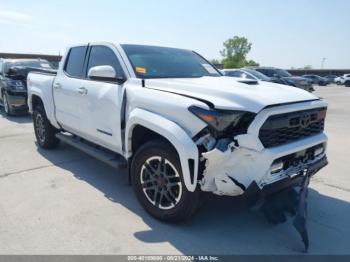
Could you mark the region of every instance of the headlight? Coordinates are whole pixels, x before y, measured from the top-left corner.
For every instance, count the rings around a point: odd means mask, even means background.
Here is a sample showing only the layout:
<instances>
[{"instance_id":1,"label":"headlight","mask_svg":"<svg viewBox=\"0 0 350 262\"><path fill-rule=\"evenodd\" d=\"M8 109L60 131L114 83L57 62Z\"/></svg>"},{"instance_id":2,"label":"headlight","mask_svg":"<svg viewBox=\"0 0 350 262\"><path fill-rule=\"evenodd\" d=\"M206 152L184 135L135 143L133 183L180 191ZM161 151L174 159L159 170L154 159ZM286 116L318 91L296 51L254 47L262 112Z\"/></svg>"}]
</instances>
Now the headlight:
<instances>
[{"instance_id":1,"label":"headlight","mask_svg":"<svg viewBox=\"0 0 350 262\"><path fill-rule=\"evenodd\" d=\"M22 81L20 80L7 80L7 84L11 89L16 90L25 90L25 87Z\"/></svg>"},{"instance_id":2,"label":"headlight","mask_svg":"<svg viewBox=\"0 0 350 262\"><path fill-rule=\"evenodd\" d=\"M192 107L189 107L189 111L196 115L196 116L202 120L217 131L223 131L227 128L232 125L233 127L237 125L239 121L246 113L250 114L250 113L243 111L225 111L209 110L194 106L190 106Z\"/></svg>"}]
</instances>

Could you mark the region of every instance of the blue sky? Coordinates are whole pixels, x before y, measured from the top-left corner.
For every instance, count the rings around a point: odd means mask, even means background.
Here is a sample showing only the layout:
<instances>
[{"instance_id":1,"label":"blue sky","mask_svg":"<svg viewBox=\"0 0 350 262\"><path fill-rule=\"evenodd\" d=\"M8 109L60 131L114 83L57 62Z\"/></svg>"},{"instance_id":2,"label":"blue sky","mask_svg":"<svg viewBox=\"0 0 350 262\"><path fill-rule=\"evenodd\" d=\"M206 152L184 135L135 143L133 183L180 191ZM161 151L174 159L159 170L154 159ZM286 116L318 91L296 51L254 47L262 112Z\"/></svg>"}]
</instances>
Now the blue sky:
<instances>
[{"instance_id":1,"label":"blue sky","mask_svg":"<svg viewBox=\"0 0 350 262\"><path fill-rule=\"evenodd\" d=\"M350 68L350 0L252 0L248 1L240 0L179 0L175 1L159 0L136 0L130 1L102 0L96 1L70 0L51 1L25 0L0 0L0 52L42 53L57 54L64 51L67 46L72 44L93 41L140 43L178 47L196 50L208 59L220 58L220 51L225 40L236 35L247 37L253 44L249 57L263 65L276 66L286 68L311 65L315 68L320 67L322 58L326 57L325 68Z\"/></svg>"}]
</instances>

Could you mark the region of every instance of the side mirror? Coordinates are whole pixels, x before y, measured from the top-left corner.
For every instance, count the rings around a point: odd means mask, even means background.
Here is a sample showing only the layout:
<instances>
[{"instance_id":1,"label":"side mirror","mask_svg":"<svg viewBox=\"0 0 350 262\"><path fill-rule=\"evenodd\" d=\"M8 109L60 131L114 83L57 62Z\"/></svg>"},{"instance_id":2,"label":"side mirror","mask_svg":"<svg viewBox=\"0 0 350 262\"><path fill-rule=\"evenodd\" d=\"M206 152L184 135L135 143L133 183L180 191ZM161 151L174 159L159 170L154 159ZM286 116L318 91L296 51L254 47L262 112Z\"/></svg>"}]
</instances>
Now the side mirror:
<instances>
[{"instance_id":1,"label":"side mirror","mask_svg":"<svg viewBox=\"0 0 350 262\"><path fill-rule=\"evenodd\" d=\"M89 69L88 74L88 78L94 80L100 81L104 81L115 82L119 84L123 83L126 81L125 77L121 77L117 76L115 69L111 66L107 65L104 65L100 66L96 66Z\"/></svg>"},{"instance_id":2,"label":"side mirror","mask_svg":"<svg viewBox=\"0 0 350 262\"><path fill-rule=\"evenodd\" d=\"M275 73L274 72L273 77L278 78L279 78L281 77L277 74Z\"/></svg>"}]
</instances>

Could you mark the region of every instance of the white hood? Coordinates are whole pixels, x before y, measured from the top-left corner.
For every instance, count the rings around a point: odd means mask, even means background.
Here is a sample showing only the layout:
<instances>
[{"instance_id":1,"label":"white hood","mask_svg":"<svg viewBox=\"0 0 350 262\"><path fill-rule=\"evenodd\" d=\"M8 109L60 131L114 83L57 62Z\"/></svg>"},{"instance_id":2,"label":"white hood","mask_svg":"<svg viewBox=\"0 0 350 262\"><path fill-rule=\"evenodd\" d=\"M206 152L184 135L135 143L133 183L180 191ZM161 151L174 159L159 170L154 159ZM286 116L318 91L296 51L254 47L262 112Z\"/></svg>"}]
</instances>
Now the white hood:
<instances>
[{"instance_id":1,"label":"white hood","mask_svg":"<svg viewBox=\"0 0 350 262\"><path fill-rule=\"evenodd\" d=\"M240 110L257 113L265 107L271 105L312 100L319 99L314 95L301 89L284 85L261 81L254 85L251 85L238 82L235 78L229 77L203 77L199 78L154 79L147 79L145 82L146 87L159 89L202 99L212 103L217 109Z\"/></svg>"}]
</instances>

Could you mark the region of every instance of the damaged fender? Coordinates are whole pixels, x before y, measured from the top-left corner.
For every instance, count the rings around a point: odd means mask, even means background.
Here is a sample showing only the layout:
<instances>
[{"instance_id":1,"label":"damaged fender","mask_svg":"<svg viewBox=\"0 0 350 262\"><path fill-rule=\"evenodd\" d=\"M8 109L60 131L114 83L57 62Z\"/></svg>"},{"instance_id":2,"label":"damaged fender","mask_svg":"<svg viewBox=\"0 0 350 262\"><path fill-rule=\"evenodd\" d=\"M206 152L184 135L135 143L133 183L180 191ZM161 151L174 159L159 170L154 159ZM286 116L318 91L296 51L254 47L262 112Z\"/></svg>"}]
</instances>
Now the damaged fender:
<instances>
[{"instance_id":1,"label":"damaged fender","mask_svg":"<svg viewBox=\"0 0 350 262\"><path fill-rule=\"evenodd\" d=\"M161 116L151 112L137 108L130 112L126 128L126 157L130 157L132 153L131 147L133 128L138 125L143 126L157 133L167 139L174 147L177 151L180 159L183 177L185 186L190 192L194 192L197 186L198 166L198 148L189 135L177 124ZM189 159L193 161L193 169L191 170L189 163Z\"/></svg>"}]
</instances>

